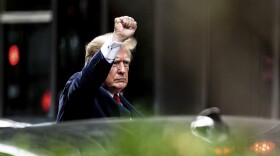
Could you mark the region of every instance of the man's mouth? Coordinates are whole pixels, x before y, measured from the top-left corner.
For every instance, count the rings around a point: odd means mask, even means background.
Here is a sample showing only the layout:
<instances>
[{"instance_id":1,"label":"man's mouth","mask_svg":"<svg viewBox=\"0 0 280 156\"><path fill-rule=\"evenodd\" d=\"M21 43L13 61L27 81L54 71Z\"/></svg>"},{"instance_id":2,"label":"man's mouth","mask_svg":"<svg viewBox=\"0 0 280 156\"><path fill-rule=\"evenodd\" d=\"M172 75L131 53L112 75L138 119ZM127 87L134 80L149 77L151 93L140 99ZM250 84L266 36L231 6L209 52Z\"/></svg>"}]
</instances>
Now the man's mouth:
<instances>
[{"instance_id":1,"label":"man's mouth","mask_svg":"<svg viewBox=\"0 0 280 156\"><path fill-rule=\"evenodd\" d=\"M126 82L126 79L124 78L119 78L114 80L116 81L114 82Z\"/></svg>"}]
</instances>

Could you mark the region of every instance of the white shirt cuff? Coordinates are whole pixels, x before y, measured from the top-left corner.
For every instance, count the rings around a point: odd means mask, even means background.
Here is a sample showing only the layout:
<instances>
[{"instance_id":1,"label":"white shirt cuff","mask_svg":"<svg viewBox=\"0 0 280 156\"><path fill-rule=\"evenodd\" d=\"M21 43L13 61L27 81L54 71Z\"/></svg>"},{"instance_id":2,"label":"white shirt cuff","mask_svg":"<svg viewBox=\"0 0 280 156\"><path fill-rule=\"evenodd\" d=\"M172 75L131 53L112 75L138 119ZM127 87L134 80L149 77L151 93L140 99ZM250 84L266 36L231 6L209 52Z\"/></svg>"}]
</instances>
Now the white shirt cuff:
<instances>
[{"instance_id":1,"label":"white shirt cuff","mask_svg":"<svg viewBox=\"0 0 280 156\"><path fill-rule=\"evenodd\" d=\"M101 48L101 51L106 60L110 63L112 63L114 60L118 52L122 45L122 43L120 42L114 42L112 41L112 37L111 35L110 39L109 39L105 42Z\"/></svg>"}]
</instances>

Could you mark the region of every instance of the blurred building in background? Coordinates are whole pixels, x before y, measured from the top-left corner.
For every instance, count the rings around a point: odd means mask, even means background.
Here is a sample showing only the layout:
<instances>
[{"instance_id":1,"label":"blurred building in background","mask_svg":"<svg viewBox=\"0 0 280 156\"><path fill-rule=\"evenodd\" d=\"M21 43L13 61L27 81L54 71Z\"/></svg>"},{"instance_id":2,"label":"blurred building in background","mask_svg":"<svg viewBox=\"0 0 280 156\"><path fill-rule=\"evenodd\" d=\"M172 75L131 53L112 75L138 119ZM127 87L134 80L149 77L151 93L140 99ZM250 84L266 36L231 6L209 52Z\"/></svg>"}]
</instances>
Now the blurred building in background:
<instances>
[{"instance_id":1,"label":"blurred building in background","mask_svg":"<svg viewBox=\"0 0 280 156\"><path fill-rule=\"evenodd\" d=\"M51 5L51 2L46 0L38 2L33 0L31 1L18 1L14 0L10 1L4 1L2 0L0 4L1 8L0 44L1 50L1 59L0 63L1 73L0 87L1 91L0 100L1 98L1 117L39 117L48 116L50 111L51 102L52 67L52 58L54 47L52 40L53 36L53 13Z\"/></svg>"},{"instance_id":2,"label":"blurred building in background","mask_svg":"<svg viewBox=\"0 0 280 156\"><path fill-rule=\"evenodd\" d=\"M279 20L280 16L278 0L218 0L214 1L200 0L145 0L139 1L129 0L58 0L43 0L39 1L31 0L22 1L18 0L0 0L0 115L5 118L16 117L36 117L54 119L56 114L59 95L69 77L83 67L85 46L88 42L96 36L113 30L113 19L118 16L127 15L134 17L138 23L138 29L135 36L138 40L138 44L130 70L129 84L125 94L135 106L152 115L188 115L195 114L208 107L219 107L223 114L275 118L279 118L279 45L280 41Z\"/></svg>"}]
</instances>

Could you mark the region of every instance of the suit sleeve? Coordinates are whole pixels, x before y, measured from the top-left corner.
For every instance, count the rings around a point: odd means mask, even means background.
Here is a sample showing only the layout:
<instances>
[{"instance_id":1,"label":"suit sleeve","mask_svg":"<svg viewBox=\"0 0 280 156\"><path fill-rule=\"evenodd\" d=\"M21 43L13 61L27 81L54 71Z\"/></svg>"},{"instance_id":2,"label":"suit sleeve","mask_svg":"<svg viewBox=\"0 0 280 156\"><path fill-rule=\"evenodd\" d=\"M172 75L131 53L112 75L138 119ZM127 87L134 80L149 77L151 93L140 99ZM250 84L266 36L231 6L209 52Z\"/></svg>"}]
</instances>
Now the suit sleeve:
<instances>
[{"instance_id":1,"label":"suit sleeve","mask_svg":"<svg viewBox=\"0 0 280 156\"><path fill-rule=\"evenodd\" d=\"M101 48L101 51L97 52L90 61L86 64L82 70L81 74L75 79L73 81L69 89L68 97L74 90L75 92L78 88L79 89L87 91L96 91L102 84L106 78L111 68L113 62L122 44L123 43L116 42L112 42L112 38L110 36L110 39L105 42Z\"/></svg>"},{"instance_id":2,"label":"suit sleeve","mask_svg":"<svg viewBox=\"0 0 280 156\"><path fill-rule=\"evenodd\" d=\"M112 64L106 61L101 52L98 52L83 68L79 75L74 79L69 87L68 96L72 96L71 95L73 92L81 90L82 91L94 91L98 89L102 84L106 78L109 72L112 65Z\"/></svg>"},{"instance_id":3,"label":"suit sleeve","mask_svg":"<svg viewBox=\"0 0 280 156\"><path fill-rule=\"evenodd\" d=\"M75 74L69 79L64 88L60 96L59 103L59 108L57 116L57 123L62 121L78 119L82 116L88 114L88 112L91 108L91 103L90 101L91 97L96 95L99 88L102 84L106 78L111 68L112 64L107 61L104 57L100 51L83 67L82 71Z\"/></svg>"}]
</instances>

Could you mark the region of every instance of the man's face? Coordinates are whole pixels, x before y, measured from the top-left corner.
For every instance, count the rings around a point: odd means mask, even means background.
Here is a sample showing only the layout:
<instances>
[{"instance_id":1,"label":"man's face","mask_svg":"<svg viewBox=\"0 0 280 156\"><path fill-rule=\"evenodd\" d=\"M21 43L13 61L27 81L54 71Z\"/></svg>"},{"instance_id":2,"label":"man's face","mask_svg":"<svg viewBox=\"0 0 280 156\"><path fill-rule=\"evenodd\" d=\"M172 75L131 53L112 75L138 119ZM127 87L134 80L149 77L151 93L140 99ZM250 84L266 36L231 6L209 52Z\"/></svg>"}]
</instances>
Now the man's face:
<instances>
[{"instance_id":1,"label":"man's face","mask_svg":"<svg viewBox=\"0 0 280 156\"><path fill-rule=\"evenodd\" d=\"M125 48L122 47L118 53L116 57L109 73L104 83L104 85L108 90L110 93L114 94L118 93L124 89L127 86L128 80L129 65L131 60Z\"/></svg>"}]
</instances>

